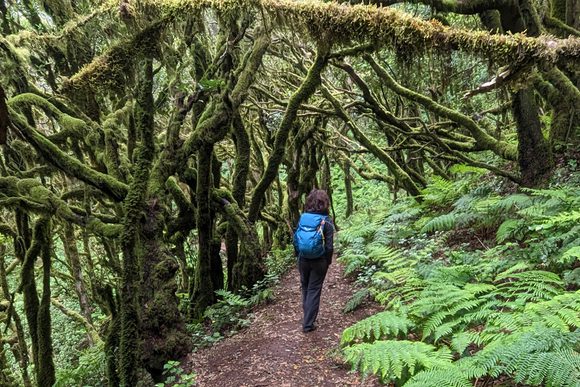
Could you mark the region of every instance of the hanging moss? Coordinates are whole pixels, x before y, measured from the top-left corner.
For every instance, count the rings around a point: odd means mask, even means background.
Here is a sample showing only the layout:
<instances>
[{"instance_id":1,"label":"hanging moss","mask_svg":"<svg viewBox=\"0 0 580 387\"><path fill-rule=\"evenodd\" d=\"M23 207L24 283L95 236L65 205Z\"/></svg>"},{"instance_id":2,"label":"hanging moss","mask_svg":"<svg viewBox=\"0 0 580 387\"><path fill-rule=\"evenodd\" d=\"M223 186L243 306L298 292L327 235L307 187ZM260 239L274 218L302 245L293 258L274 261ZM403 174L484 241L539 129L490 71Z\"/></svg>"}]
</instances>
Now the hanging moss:
<instances>
[{"instance_id":1,"label":"hanging moss","mask_svg":"<svg viewBox=\"0 0 580 387\"><path fill-rule=\"evenodd\" d=\"M163 20L153 24L137 34L134 38L125 41L108 49L108 51L95 59L84 67L76 74L66 81L63 87L64 91L75 89L82 90L90 86L103 90L109 90L123 92L127 81L133 78L133 65L135 61L141 58L152 58L158 56L158 43L159 37L164 28L167 24L168 20Z\"/></svg>"},{"instance_id":2,"label":"hanging moss","mask_svg":"<svg viewBox=\"0 0 580 387\"><path fill-rule=\"evenodd\" d=\"M127 195L127 186L112 177L97 171L89 167L75 158L68 155L52 142L29 125L24 117L10 108L12 121L21 131L26 138L47 161L69 174L89 184L94 186L117 200L121 200Z\"/></svg>"}]
</instances>

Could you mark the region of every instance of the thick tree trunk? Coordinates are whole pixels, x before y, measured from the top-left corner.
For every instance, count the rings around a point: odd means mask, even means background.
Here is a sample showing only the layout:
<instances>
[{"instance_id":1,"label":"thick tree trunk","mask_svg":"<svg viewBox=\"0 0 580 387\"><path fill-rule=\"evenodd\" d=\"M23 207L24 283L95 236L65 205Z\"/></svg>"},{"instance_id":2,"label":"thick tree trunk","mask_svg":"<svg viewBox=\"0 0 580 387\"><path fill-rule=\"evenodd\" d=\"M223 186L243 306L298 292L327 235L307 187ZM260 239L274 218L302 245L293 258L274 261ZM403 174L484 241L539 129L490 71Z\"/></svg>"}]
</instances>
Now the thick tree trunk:
<instances>
[{"instance_id":1,"label":"thick tree trunk","mask_svg":"<svg viewBox=\"0 0 580 387\"><path fill-rule=\"evenodd\" d=\"M140 264L143 268L143 275L141 284L140 305L145 305L141 312L142 361L146 370L152 375L154 380L159 381L164 370L164 365L170 360L176 360L186 355L191 348L191 341L186 331L185 323L178 309L179 302L176 295L178 288L176 280L176 276L179 266L171 256L168 248L163 241L163 232L162 211L158 200L149 200L147 206L147 213L142 232L141 243L144 254Z\"/></svg>"},{"instance_id":2,"label":"thick tree trunk","mask_svg":"<svg viewBox=\"0 0 580 387\"><path fill-rule=\"evenodd\" d=\"M212 282L212 264L211 266L213 231L213 220L211 214L211 205L210 198L212 170L211 165L213 154L213 144L202 145L197 153L197 186L196 190L197 208L198 252L196 271L193 279L194 283L191 287L190 302L190 315L195 318L201 317L206 307L213 304L216 300L214 284Z\"/></svg>"},{"instance_id":3,"label":"thick tree trunk","mask_svg":"<svg viewBox=\"0 0 580 387\"><path fill-rule=\"evenodd\" d=\"M513 103L513 110L517 125L518 141L518 160L522 177L522 181L524 185L532 187L541 185L549 175L553 168L553 160L551 150L541 130L541 124L538 115L538 108L533 95L533 90L526 88L515 93Z\"/></svg>"},{"instance_id":4,"label":"thick tree trunk","mask_svg":"<svg viewBox=\"0 0 580 387\"><path fill-rule=\"evenodd\" d=\"M0 243L0 287L2 290L2 296L10 302L6 312L10 318L5 322L7 326L11 326L11 320L15 321L13 325L17 339L16 343L11 344L11 350L15 359L19 364L22 375L22 381L25 387L31 387L32 385L28 372L28 364L29 360L26 341L20 317L13 305L13 297L10 292L5 265L5 253L6 249L4 245ZM6 382L8 386L16 385L14 381L10 382L9 377L4 380L0 376L0 382Z\"/></svg>"},{"instance_id":5,"label":"thick tree trunk","mask_svg":"<svg viewBox=\"0 0 580 387\"><path fill-rule=\"evenodd\" d=\"M51 252L50 221L45 218L40 218L35 225L32 243L28 249L22 266L21 277L25 311L30 333L37 385L41 387L51 387L56 382L52 351L50 308L50 264ZM40 254L42 259L43 269L43 293L40 302L37 290L34 271L35 263Z\"/></svg>"},{"instance_id":6,"label":"thick tree trunk","mask_svg":"<svg viewBox=\"0 0 580 387\"><path fill-rule=\"evenodd\" d=\"M541 185L550 174L554 167L551 148L543 134L539 117L539 109L534 97L534 93L532 87L527 87L513 94L512 110L516 120L518 139L518 164L524 185L532 187ZM514 33L526 31L533 36L537 36L540 32L540 28L537 13L532 2L528 0L521 0L519 6L514 6L500 10L502 26L504 31Z\"/></svg>"}]
</instances>

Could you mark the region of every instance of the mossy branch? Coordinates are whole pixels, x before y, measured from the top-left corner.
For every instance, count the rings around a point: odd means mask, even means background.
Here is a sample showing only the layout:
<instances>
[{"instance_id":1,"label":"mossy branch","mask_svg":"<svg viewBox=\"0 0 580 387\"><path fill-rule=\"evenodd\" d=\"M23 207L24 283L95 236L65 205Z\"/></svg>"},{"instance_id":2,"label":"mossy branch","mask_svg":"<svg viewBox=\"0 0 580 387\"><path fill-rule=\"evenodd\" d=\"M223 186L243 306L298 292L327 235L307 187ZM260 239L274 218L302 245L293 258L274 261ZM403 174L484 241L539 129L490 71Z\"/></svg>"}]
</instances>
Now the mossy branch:
<instances>
[{"instance_id":1,"label":"mossy branch","mask_svg":"<svg viewBox=\"0 0 580 387\"><path fill-rule=\"evenodd\" d=\"M392 157L369 139L349 116L340 103L330 92L327 88L323 87L322 90L324 96L333 106L337 114L345 123L352 132L355 138L364 146L376 157L384 163L389 168L390 172L394 175L395 179L399 181L411 195L417 198L420 198L420 190L411 178L397 163Z\"/></svg>"},{"instance_id":2,"label":"mossy branch","mask_svg":"<svg viewBox=\"0 0 580 387\"><path fill-rule=\"evenodd\" d=\"M49 162L67 174L97 188L115 200L120 201L126 196L128 188L126 184L120 182L110 176L94 170L75 158L68 155L52 142L29 125L26 119L11 108L9 108L12 123L19 129L28 142L32 144L39 153Z\"/></svg>"},{"instance_id":3,"label":"mossy branch","mask_svg":"<svg viewBox=\"0 0 580 387\"><path fill-rule=\"evenodd\" d=\"M161 33L168 23L169 19L163 19L142 30L133 37L109 48L105 53L95 58L67 81L63 86L63 90L83 90L90 86L104 90L116 90L121 91L127 80L129 75L133 73L132 69L135 60L142 58L151 58L157 54L157 42Z\"/></svg>"},{"instance_id":4,"label":"mossy branch","mask_svg":"<svg viewBox=\"0 0 580 387\"><path fill-rule=\"evenodd\" d=\"M382 6L388 6L403 2L407 3L424 4L430 6L439 11L446 12L451 12L461 14L476 14L490 10L498 9L509 6L512 0L471 0L467 1L457 0L380 0L349 0L350 3L359 3L372 4Z\"/></svg>"},{"instance_id":5,"label":"mossy branch","mask_svg":"<svg viewBox=\"0 0 580 387\"><path fill-rule=\"evenodd\" d=\"M51 298L50 302L66 316L70 318L83 326L92 339L94 344L98 345L102 345L102 340L99 334L93 325L89 323L89 321L79 313L73 310L68 308L61 303L57 298Z\"/></svg>"},{"instance_id":6,"label":"mossy branch","mask_svg":"<svg viewBox=\"0 0 580 387\"><path fill-rule=\"evenodd\" d=\"M310 68L304 80L299 87L290 98L283 117L279 125L273 148L272 153L261 179L254 189L249 207L249 221L254 222L259 218L259 214L265 192L277 176L278 169L284 157L286 144L289 134L297 115L300 105L312 95L321 81L321 72L325 68L330 50L329 45L320 45L318 49L314 62Z\"/></svg>"},{"instance_id":7,"label":"mossy branch","mask_svg":"<svg viewBox=\"0 0 580 387\"><path fill-rule=\"evenodd\" d=\"M392 185L395 181L391 176L380 174L373 170L368 168L366 170L357 166L354 161L343 152L339 152L340 158L342 162L355 170L359 176L366 180L375 180L385 182Z\"/></svg>"},{"instance_id":8,"label":"mossy branch","mask_svg":"<svg viewBox=\"0 0 580 387\"><path fill-rule=\"evenodd\" d=\"M482 149L487 149L508 160L517 160L517 151L514 146L498 140L491 136L476 124L474 120L456 110L447 107L440 104L426 96L406 88L396 82L385 69L376 62L369 54L362 56L371 66L380 79L391 89L395 92L407 98L420 104L429 110L441 116L453 121L467 129L478 145Z\"/></svg>"},{"instance_id":9,"label":"mossy branch","mask_svg":"<svg viewBox=\"0 0 580 387\"><path fill-rule=\"evenodd\" d=\"M418 49L433 49L444 52L451 50L458 50L483 56L501 63L511 63L521 61L557 63L567 61L574 62L580 54L580 39L554 39L550 37L531 38L521 34L507 35L496 35L481 31L452 28L433 20L425 21L397 9L367 5L348 5L335 2L312 1L298 2L291 0L254 0L250 1L234 0L192 0L185 2L176 2L172 0L158 1L148 0L147 3L175 12L187 12L198 11L205 8L212 8L219 12L234 14L243 10L259 7L274 17L280 15L287 23L279 23L276 28L284 28L288 25L305 27L316 37L326 36L342 42L354 40L368 42L370 36L373 41L393 46L406 46ZM458 7L467 7L471 4L480 4L484 10L494 8L493 3L504 4L508 0L500 0L469 2L440 0L441 5L454 6L458 13L462 10Z\"/></svg>"}]
</instances>

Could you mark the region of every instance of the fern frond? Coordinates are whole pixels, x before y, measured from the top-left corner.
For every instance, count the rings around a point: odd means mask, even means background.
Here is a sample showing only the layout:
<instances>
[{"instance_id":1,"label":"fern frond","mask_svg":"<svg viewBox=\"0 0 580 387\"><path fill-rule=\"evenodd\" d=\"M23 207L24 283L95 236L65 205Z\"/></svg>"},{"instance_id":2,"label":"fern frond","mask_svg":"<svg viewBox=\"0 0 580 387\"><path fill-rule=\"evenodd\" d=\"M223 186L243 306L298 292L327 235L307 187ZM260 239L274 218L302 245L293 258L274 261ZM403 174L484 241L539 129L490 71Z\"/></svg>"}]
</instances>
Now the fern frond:
<instances>
[{"instance_id":1,"label":"fern frond","mask_svg":"<svg viewBox=\"0 0 580 387\"><path fill-rule=\"evenodd\" d=\"M376 292L375 298L381 305L385 305L388 308L392 308L397 309L399 305L410 303L415 300L424 289L425 283L421 278L417 276L416 272L412 271L410 277L406 278L404 283ZM385 277L389 274L383 273ZM396 273L389 273L393 275Z\"/></svg>"},{"instance_id":2,"label":"fern frond","mask_svg":"<svg viewBox=\"0 0 580 387\"><path fill-rule=\"evenodd\" d=\"M540 322L549 327L556 328L562 331L570 331L572 329L580 328L580 291L575 292L570 292L559 295L548 301L527 304L525 308L521 313L525 315L535 323Z\"/></svg>"},{"instance_id":3,"label":"fern frond","mask_svg":"<svg viewBox=\"0 0 580 387\"><path fill-rule=\"evenodd\" d=\"M538 270L531 270L518 273L507 274L504 272L496 277L496 282L510 278L511 282L504 282L497 285L498 290L496 294L500 297L506 297L510 298L515 297L517 301L521 302L549 300L563 291L563 282L558 275L550 272Z\"/></svg>"},{"instance_id":4,"label":"fern frond","mask_svg":"<svg viewBox=\"0 0 580 387\"><path fill-rule=\"evenodd\" d=\"M462 214L453 212L441 215L435 217L430 220L422 227L421 232L426 233L438 231L446 231L451 230L456 227L458 221Z\"/></svg>"},{"instance_id":5,"label":"fern frond","mask_svg":"<svg viewBox=\"0 0 580 387\"><path fill-rule=\"evenodd\" d=\"M395 337L402 333L406 335L409 329L414 327L414 323L405 315L389 311L384 311L362 320L344 330L341 339L341 345L347 345L357 341L373 341L385 337Z\"/></svg>"},{"instance_id":6,"label":"fern frond","mask_svg":"<svg viewBox=\"0 0 580 387\"><path fill-rule=\"evenodd\" d=\"M348 313L352 312L360 307L369 296L370 292L368 288L364 288L355 292L346 303L343 309L343 313Z\"/></svg>"},{"instance_id":7,"label":"fern frond","mask_svg":"<svg viewBox=\"0 0 580 387\"><path fill-rule=\"evenodd\" d=\"M505 197L497 201L493 206L493 210L502 213L510 213L513 209L517 211L528 207L533 204L533 200L530 196L523 194L513 194Z\"/></svg>"},{"instance_id":8,"label":"fern frond","mask_svg":"<svg viewBox=\"0 0 580 387\"><path fill-rule=\"evenodd\" d=\"M353 369L357 369L364 374L368 374L372 373L380 376L382 380L399 380L403 377L403 373L410 375L414 375L418 371L426 369L436 369L449 367L451 363L451 354L449 350L445 348L437 351L436 348L431 345L420 342L405 341L376 341L372 343L368 343L356 344L344 349L346 360L353 365Z\"/></svg>"},{"instance_id":9,"label":"fern frond","mask_svg":"<svg viewBox=\"0 0 580 387\"><path fill-rule=\"evenodd\" d=\"M368 253L371 258L376 262L381 263L385 262L386 263L400 260L402 257L400 251L394 248L384 245L370 244L368 248L369 253Z\"/></svg>"},{"instance_id":10,"label":"fern frond","mask_svg":"<svg viewBox=\"0 0 580 387\"><path fill-rule=\"evenodd\" d=\"M567 227L570 223L575 224L580 223L580 211L576 210L571 211L559 213L556 215L546 218L540 223L531 227L536 231L548 229L556 227Z\"/></svg>"},{"instance_id":11,"label":"fern frond","mask_svg":"<svg viewBox=\"0 0 580 387\"><path fill-rule=\"evenodd\" d=\"M456 367L450 367L449 368L433 370L427 370L419 372L412 377L408 382L403 385L403 387L471 387L472 385L468 378L463 375Z\"/></svg>"},{"instance_id":12,"label":"fern frond","mask_svg":"<svg viewBox=\"0 0 580 387\"><path fill-rule=\"evenodd\" d=\"M345 275L349 275L358 271L362 269L368 261L370 259L366 255L358 254L352 254L344 253L339 258L340 262L344 263L345 265L344 271Z\"/></svg>"},{"instance_id":13,"label":"fern frond","mask_svg":"<svg viewBox=\"0 0 580 387\"><path fill-rule=\"evenodd\" d=\"M472 344L481 345L484 341L481 336L479 332L471 331L462 331L464 332L459 332L453 335L451 341L451 348L459 354L462 354L469 345Z\"/></svg>"},{"instance_id":14,"label":"fern frond","mask_svg":"<svg viewBox=\"0 0 580 387\"><path fill-rule=\"evenodd\" d=\"M528 226L527 222L521 219L507 219L501 224L496 232L496 240L498 243L502 243L508 240L514 239L517 240L522 240L528 230Z\"/></svg>"},{"instance_id":15,"label":"fern frond","mask_svg":"<svg viewBox=\"0 0 580 387\"><path fill-rule=\"evenodd\" d=\"M557 262L565 264L570 264L576 261L580 260L580 246L575 246L565 251L557 261Z\"/></svg>"},{"instance_id":16,"label":"fern frond","mask_svg":"<svg viewBox=\"0 0 580 387\"><path fill-rule=\"evenodd\" d=\"M469 265L456 265L452 266L447 266L439 267L435 270L428 276L428 280L433 283L446 284L451 284L459 286L462 286L473 277L473 267Z\"/></svg>"},{"instance_id":17,"label":"fern frond","mask_svg":"<svg viewBox=\"0 0 580 387\"><path fill-rule=\"evenodd\" d=\"M471 357L460 359L456 364L468 378L476 378L486 375L494 377L504 374L513 377L515 382L522 382L532 385L539 385L543 384L556 387L577 386L580 379L580 354L573 349L579 339L579 333L563 333L556 330L536 325L533 330L525 332L509 335L488 345Z\"/></svg>"}]
</instances>

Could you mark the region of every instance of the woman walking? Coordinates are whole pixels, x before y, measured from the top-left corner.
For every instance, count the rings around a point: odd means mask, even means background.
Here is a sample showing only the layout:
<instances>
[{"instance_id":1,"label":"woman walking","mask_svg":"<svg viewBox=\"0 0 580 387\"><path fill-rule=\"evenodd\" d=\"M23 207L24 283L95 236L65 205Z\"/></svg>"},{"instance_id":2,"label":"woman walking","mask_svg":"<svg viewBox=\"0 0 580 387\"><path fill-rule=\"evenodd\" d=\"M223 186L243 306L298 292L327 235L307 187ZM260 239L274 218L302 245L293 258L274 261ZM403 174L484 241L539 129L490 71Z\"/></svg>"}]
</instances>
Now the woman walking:
<instances>
[{"instance_id":1,"label":"woman walking","mask_svg":"<svg viewBox=\"0 0 580 387\"><path fill-rule=\"evenodd\" d=\"M307 197L303 214L302 214L296 231L294 235L294 244L298 260L298 265L300 276L304 317L303 322L303 332L307 333L317 329L315 324L319 310L322 287L328 268L332 261L333 251L333 240L334 226L329 216L329 198L325 190L313 189Z\"/></svg>"}]
</instances>

